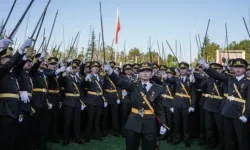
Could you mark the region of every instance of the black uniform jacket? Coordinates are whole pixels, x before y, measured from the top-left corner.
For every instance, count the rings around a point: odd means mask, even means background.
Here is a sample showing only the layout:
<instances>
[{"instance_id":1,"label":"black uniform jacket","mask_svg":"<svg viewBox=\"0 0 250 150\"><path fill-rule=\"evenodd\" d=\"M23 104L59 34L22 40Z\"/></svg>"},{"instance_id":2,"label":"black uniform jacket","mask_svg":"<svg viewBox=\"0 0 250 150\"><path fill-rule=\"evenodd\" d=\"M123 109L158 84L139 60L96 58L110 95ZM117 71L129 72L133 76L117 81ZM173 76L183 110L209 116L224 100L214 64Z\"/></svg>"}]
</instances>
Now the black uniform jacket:
<instances>
[{"instance_id":1,"label":"black uniform jacket","mask_svg":"<svg viewBox=\"0 0 250 150\"><path fill-rule=\"evenodd\" d=\"M243 115L244 116L248 118L250 117L250 80L248 80L245 76L240 80L238 81L235 76L230 76L218 73L214 69L210 68L209 68L205 71L209 74L215 79L223 81L223 83L227 83L228 84L228 88L227 89L228 95L226 100L223 106L222 111L222 115L229 118L239 119L239 117Z\"/></svg>"},{"instance_id":2,"label":"black uniform jacket","mask_svg":"<svg viewBox=\"0 0 250 150\"><path fill-rule=\"evenodd\" d=\"M156 120L157 115L161 123L165 124L165 114L163 110L162 99L163 88L160 86L154 83L153 82L152 86L146 94L143 89L142 84L141 82L135 83L131 82L127 82L122 79L119 79L117 75L113 72L110 76L113 82L114 82L118 85L123 89L125 89L130 92L131 92L132 108L131 112L126 123L125 128L133 131L139 133L149 133L156 132L158 124ZM149 107L143 97L144 96L148 101L152 107L154 111L154 114ZM141 112L145 115L141 115L141 113L139 113L139 110L145 110Z\"/></svg>"},{"instance_id":3,"label":"black uniform jacket","mask_svg":"<svg viewBox=\"0 0 250 150\"><path fill-rule=\"evenodd\" d=\"M20 113L20 109L19 90L19 85L17 79L23 66L20 66L14 67L17 63L22 57L22 55L20 55L17 51L14 56L10 58L10 60L0 67L0 115L12 117L12 118L16 119ZM22 65L23 64L26 62L22 60L23 61Z\"/></svg>"},{"instance_id":4,"label":"black uniform jacket","mask_svg":"<svg viewBox=\"0 0 250 150\"><path fill-rule=\"evenodd\" d=\"M206 88L206 93L202 95L206 100L204 105L204 109L210 112L220 113L220 109L223 97L223 84L222 82L211 77L209 77L201 83L201 88Z\"/></svg>"},{"instance_id":5,"label":"black uniform jacket","mask_svg":"<svg viewBox=\"0 0 250 150\"><path fill-rule=\"evenodd\" d=\"M80 106L84 104L83 103L80 98L80 92L79 87L83 87L84 85L84 80L75 80L74 76L70 75L66 75L68 76L63 77L62 81L64 89L65 89L65 97L63 101L63 105L65 106L74 107L82 107ZM77 79L79 78L75 75L75 76Z\"/></svg>"},{"instance_id":6,"label":"black uniform jacket","mask_svg":"<svg viewBox=\"0 0 250 150\"><path fill-rule=\"evenodd\" d=\"M174 78L167 78L166 81L167 82L175 85L175 93L176 91L172 105L175 107L180 108L186 108L193 107L194 109L196 102L196 88L195 84L191 82L189 76L187 76L184 83L181 79L181 78L178 77Z\"/></svg>"},{"instance_id":7,"label":"black uniform jacket","mask_svg":"<svg viewBox=\"0 0 250 150\"><path fill-rule=\"evenodd\" d=\"M85 98L85 103L87 104L99 106L103 106L104 104L103 88L104 80L102 76L98 74L99 82L98 80L92 73L91 78L88 82L87 80L85 85L84 85L87 91L87 94Z\"/></svg>"}]
</instances>

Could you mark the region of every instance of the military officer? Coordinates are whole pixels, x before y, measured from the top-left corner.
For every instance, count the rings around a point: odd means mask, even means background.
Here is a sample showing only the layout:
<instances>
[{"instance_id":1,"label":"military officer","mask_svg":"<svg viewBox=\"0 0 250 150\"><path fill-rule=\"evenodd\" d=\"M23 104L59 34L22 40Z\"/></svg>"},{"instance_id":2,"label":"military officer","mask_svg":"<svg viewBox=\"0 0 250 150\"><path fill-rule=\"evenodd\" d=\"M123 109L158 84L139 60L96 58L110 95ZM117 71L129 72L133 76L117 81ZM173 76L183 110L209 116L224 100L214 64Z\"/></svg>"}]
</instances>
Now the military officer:
<instances>
[{"instance_id":1,"label":"military officer","mask_svg":"<svg viewBox=\"0 0 250 150\"><path fill-rule=\"evenodd\" d=\"M91 133L93 126L95 129L94 138L98 140L102 140L101 135L100 127L101 115L103 108L103 107L107 107L107 102L103 95L103 78L99 73L100 68L101 66L99 62L97 61L93 61L91 65L91 73L86 75L85 80L86 82L85 87L87 90L87 94L85 98L85 102L87 106L88 115L88 119L85 134L85 142L88 142L90 139L92 135L92 133Z\"/></svg>"},{"instance_id":2,"label":"military officer","mask_svg":"<svg viewBox=\"0 0 250 150\"><path fill-rule=\"evenodd\" d=\"M224 126L225 140L225 148L228 150L234 149L233 142L234 138L233 137L236 132L236 136L239 146L240 150L249 150L249 139L247 129L248 131L248 126L247 122L250 116L249 107L250 109L250 99L249 101L250 93L250 81L246 78L245 73L248 64L246 60L240 58L236 58L231 65L234 67L234 72L235 76L227 76L219 73L213 69L206 63L204 59L199 59L199 64L203 66L207 73L214 78L220 80L228 84L227 98L222 108L222 112Z\"/></svg>"},{"instance_id":3,"label":"military officer","mask_svg":"<svg viewBox=\"0 0 250 150\"><path fill-rule=\"evenodd\" d=\"M184 136L184 140L186 147L190 147L190 141L189 143L190 138L189 123L189 114L193 112L194 112L195 104L196 104L196 100L195 96L196 96L195 90L194 79L193 75L188 75L188 70L189 66L186 62L181 62L180 64L179 62L180 73L180 77L176 78L169 79L167 77L166 82L173 84L175 84L175 91L176 91L173 102L172 103L174 110L173 108L174 135L173 144L178 144L180 141L180 135L181 135L180 131L181 125L183 128ZM167 76L163 77L166 78L166 77ZM181 124L182 121L182 126Z\"/></svg>"},{"instance_id":4,"label":"military officer","mask_svg":"<svg viewBox=\"0 0 250 150\"><path fill-rule=\"evenodd\" d=\"M165 116L162 104L162 99L161 95L163 91L162 87L154 83L149 82L152 77L152 65L149 63L142 63L139 69L139 77L140 81L136 84L119 79L117 75L113 71L109 64L106 64L104 68L107 73L113 81L123 89L131 92L132 104L132 108L125 127L127 129L126 136L126 150L138 150L141 139L143 144L141 146L142 150L156 150L157 131L158 133L157 126L159 125L156 120L158 120L160 124L160 134L166 134Z\"/></svg>"},{"instance_id":5,"label":"military officer","mask_svg":"<svg viewBox=\"0 0 250 150\"><path fill-rule=\"evenodd\" d=\"M206 98L206 100L204 104L205 114L205 118L206 138L206 144L204 148L207 149L211 149L215 148L217 143L218 143L221 148L223 147L224 140L222 128L221 123L221 117L220 113L221 101L223 97L223 89L222 82L211 77L209 77L201 83L201 88L206 88L206 94L202 95ZM219 73L222 73L223 69L223 65L216 63L212 63L211 62L210 67L214 69ZM216 135L218 135L218 139L217 141ZM217 132L218 130L218 134L216 134Z\"/></svg>"},{"instance_id":6,"label":"military officer","mask_svg":"<svg viewBox=\"0 0 250 150\"><path fill-rule=\"evenodd\" d=\"M19 96L21 96L22 101L23 100L28 100L28 96L26 92L21 95L19 95L19 86L17 79L23 66L20 66L19 67L21 68L13 67L20 61L24 61L23 65L27 59L27 57L22 55L24 54L25 48L29 47L32 43L31 39L26 40L22 46L18 49L16 53L12 56L11 53L7 53L7 49L8 45L12 43L12 41L8 39L1 39L0 42L0 57L1 55L0 62L0 134L0 149L7 150L14 150L16 135L16 127L17 129L16 123L17 121L21 122L22 120L22 116L20 113L20 105Z\"/></svg>"},{"instance_id":7,"label":"military officer","mask_svg":"<svg viewBox=\"0 0 250 150\"><path fill-rule=\"evenodd\" d=\"M83 111L86 107L82 100L80 98L80 92L79 87L83 87L84 85L84 80L79 81L76 75L77 69L78 65L79 67L78 61L73 60L66 69L68 72L63 73L62 78L63 85L65 90L65 97L62 104L64 107L64 137L63 146L65 146L69 144L71 135L71 131L73 131L73 136L74 142L79 144L83 144L83 143L80 138L80 134L81 116L81 111Z\"/></svg>"}]
</instances>

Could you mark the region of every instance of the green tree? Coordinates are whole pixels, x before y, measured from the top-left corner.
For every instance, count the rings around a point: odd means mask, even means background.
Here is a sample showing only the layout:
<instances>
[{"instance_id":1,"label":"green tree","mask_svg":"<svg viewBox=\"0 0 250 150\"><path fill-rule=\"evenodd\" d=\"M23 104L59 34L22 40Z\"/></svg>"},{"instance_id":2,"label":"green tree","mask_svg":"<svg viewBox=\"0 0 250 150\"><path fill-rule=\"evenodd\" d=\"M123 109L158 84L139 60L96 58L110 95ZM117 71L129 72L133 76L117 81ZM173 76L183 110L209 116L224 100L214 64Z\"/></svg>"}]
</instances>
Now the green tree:
<instances>
[{"instance_id":1,"label":"green tree","mask_svg":"<svg viewBox=\"0 0 250 150\"><path fill-rule=\"evenodd\" d=\"M245 56L247 61L250 61L250 55L249 57L250 49L250 41L248 40L243 40L238 43L235 41L231 42L228 47L229 50L245 50L245 52L246 56Z\"/></svg>"},{"instance_id":2,"label":"green tree","mask_svg":"<svg viewBox=\"0 0 250 150\"><path fill-rule=\"evenodd\" d=\"M205 41L204 47L202 47L203 55L202 57L209 62L214 61L215 61L216 57L216 50L220 49L220 48L219 44L215 43L216 42L211 42L208 36L207 37ZM198 54L198 59L200 56L200 51Z\"/></svg>"}]
</instances>

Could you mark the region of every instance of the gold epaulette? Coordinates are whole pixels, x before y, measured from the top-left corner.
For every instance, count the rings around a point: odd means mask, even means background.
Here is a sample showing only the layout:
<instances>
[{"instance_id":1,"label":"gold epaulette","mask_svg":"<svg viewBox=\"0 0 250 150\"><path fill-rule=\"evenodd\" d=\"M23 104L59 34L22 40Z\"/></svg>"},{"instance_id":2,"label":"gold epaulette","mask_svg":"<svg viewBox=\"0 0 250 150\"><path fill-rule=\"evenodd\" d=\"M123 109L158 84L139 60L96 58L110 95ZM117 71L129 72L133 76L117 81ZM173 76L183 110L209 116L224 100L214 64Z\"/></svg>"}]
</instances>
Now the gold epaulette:
<instances>
[{"instance_id":1,"label":"gold epaulette","mask_svg":"<svg viewBox=\"0 0 250 150\"><path fill-rule=\"evenodd\" d=\"M250 80L250 77L247 77L248 80Z\"/></svg>"}]
</instances>

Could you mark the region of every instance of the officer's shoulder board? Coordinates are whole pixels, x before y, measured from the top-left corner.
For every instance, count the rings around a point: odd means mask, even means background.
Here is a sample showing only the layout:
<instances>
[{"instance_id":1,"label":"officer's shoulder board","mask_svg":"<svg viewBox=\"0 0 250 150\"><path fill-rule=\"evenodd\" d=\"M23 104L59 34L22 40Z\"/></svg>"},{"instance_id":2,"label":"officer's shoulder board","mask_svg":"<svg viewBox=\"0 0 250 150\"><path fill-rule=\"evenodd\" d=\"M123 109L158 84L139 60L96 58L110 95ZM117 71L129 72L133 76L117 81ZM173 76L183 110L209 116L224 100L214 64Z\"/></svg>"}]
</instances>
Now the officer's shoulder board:
<instances>
[{"instance_id":1,"label":"officer's shoulder board","mask_svg":"<svg viewBox=\"0 0 250 150\"><path fill-rule=\"evenodd\" d=\"M250 77L247 77L247 80L250 80Z\"/></svg>"}]
</instances>

